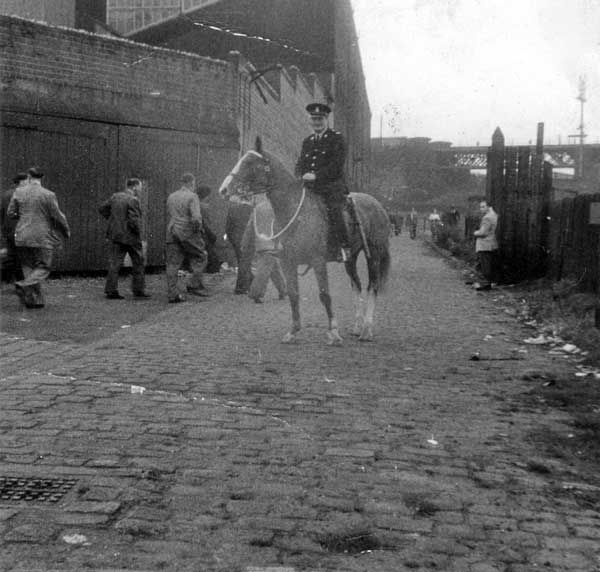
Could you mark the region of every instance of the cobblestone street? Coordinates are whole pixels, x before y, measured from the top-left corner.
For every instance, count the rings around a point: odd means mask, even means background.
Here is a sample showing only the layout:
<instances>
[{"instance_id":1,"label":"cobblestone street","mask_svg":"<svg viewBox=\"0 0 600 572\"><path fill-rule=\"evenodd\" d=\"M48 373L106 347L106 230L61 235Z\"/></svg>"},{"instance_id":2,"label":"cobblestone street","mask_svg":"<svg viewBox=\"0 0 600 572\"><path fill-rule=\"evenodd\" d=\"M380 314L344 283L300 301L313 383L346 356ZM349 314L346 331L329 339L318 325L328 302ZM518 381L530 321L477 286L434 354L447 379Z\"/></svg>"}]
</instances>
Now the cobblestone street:
<instances>
[{"instance_id":1,"label":"cobblestone street","mask_svg":"<svg viewBox=\"0 0 600 572\"><path fill-rule=\"evenodd\" d=\"M279 343L291 322L288 301L279 301L271 285L263 305L232 294L234 274L212 277L213 298L166 305L164 275L149 278L153 298L143 319L118 326L84 340L71 338L64 319L53 337L36 335L31 323L22 322L27 334L19 333L19 319L58 321L66 300L59 280L48 283L49 305L37 314L20 310L10 288L3 288L2 373L0 381L0 476L17 491L18 482L65 486L56 498L25 500L17 494L0 496L0 571L89 570L267 572L332 571L399 572L406 570L464 572L600 571L600 507L582 503L578 492L600 491L600 479L543 452L530 435L548 430L566 435L573 430L565 413L524 404L519 398L531 384L525 371L572 373L573 364L539 347L522 344L531 332L507 313L492 292L477 292L464 286L461 271L424 244L402 235L392 238L392 276L386 293L378 303L374 343L360 343L350 335L353 315L349 284L340 265L329 265L334 305L344 341L343 347L326 346L325 319L312 273L301 279L303 330L296 345ZM100 278L91 296L115 319L115 309L147 302L105 302ZM82 302L79 320L86 321L86 307Z\"/></svg>"}]
</instances>

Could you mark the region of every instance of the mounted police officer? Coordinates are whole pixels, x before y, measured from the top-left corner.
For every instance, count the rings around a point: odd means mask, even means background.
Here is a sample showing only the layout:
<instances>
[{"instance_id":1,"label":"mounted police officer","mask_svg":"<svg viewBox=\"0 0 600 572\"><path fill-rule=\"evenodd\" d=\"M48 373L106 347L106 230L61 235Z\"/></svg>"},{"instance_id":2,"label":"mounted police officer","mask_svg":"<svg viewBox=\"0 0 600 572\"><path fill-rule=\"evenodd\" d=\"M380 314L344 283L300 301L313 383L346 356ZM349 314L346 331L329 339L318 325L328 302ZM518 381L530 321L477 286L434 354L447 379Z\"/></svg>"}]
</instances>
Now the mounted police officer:
<instances>
[{"instance_id":1,"label":"mounted police officer","mask_svg":"<svg viewBox=\"0 0 600 572\"><path fill-rule=\"evenodd\" d=\"M346 226L343 217L343 210L346 197L349 193L344 180L344 165L346 154L346 147L343 137L340 133L329 128L328 123L328 116L331 111L329 106L319 103L311 103L305 107L309 114L313 134L304 139L300 156L297 162L295 171L297 176L302 178L303 182L307 188L321 197L326 205L330 228L337 244L342 247L342 260L347 260L350 255L350 243Z\"/></svg>"}]
</instances>

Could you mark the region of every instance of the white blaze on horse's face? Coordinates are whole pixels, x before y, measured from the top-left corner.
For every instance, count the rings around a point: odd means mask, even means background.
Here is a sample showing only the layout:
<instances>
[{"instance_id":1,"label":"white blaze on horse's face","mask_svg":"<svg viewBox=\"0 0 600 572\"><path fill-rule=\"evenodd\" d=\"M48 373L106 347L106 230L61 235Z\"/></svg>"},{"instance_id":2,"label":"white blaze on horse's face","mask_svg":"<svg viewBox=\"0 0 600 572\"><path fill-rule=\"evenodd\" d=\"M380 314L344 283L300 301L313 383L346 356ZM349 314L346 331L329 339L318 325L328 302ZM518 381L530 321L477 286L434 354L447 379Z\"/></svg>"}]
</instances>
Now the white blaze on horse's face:
<instances>
[{"instance_id":1,"label":"white blaze on horse's face","mask_svg":"<svg viewBox=\"0 0 600 572\"><path fill-rule=\"evenodd\" d=\"M262 159L262 155L252 149L243 155L238 161L234 167L224 180L219 189L219 194L224 197L229 198L237 193L242 185L239 180L240 173L248 158L254 156Z\"/></svg>"}]
</instances>

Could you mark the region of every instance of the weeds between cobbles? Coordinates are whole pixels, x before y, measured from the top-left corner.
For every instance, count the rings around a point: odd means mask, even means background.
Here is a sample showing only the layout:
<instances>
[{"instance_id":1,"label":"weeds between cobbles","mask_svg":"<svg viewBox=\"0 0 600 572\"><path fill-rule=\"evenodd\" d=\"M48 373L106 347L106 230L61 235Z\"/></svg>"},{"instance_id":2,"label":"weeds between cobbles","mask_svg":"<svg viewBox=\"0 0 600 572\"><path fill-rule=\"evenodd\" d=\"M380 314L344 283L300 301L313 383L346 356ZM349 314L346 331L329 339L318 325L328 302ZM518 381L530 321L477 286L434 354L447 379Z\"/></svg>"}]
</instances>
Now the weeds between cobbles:
<instances>
[{"instance_id":1,"label":"weeds between cobbles","mask_svg":"<svg viewBox=\"0 0 600 572\"><path fill-rule=\"evenodd\" d=\"M579 283L573 279L556 280L542 279L501 287L502 302L508 306L508 312L543 335L568 342L577 348L576 359L591 370L600 371L600 330L595 327L596 294L579 291ZM572 432L565 434L550 433L546 431L534 432L529 437L552 457L564 459L571 465L584 466L582 472L597 475L600 468L600 380L595 372L584 376L556 376L549 378L543 377L536 381L536 386L518 397L519 403L514 404L517 409L521 406L530 406L556 408L566 411L571 417ZM437 238L436 246L445 250L455 258L473 269L475 263L474 246L453 229L443 227ZM589 490L585 491L561 489L561 494L573 494L581 504L600 502L600 490ZM529 470L544 473L549 470L546 466L533 463Z\"/></svg>"}]
</instances>

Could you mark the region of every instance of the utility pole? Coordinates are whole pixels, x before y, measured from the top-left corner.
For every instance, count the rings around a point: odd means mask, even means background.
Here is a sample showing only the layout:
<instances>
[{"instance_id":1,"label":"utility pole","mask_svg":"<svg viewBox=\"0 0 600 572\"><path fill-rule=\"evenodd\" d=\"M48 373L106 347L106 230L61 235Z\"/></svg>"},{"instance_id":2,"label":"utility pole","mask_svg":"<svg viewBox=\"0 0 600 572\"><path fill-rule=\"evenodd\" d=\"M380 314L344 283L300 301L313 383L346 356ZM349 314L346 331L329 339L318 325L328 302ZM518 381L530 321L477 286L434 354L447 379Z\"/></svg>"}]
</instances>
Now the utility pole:
<instances>
[{"instance_id":1,"label":"utility pole","mask_svg":"<svg viewBox=\"0 0 600 572\"><path fill-rule=\"evenodd\" d=\"M578 128L579 134L575 137L579 138L579 149L578 172L578 177L583 179L584 167L583 161L584 149L584 141L586 136L584 128L584 106L586 99L586 80L585 76L580 76L579 81L579 92L576 99L580 101L580 123Z\"/></svg>"}]
</instances>

